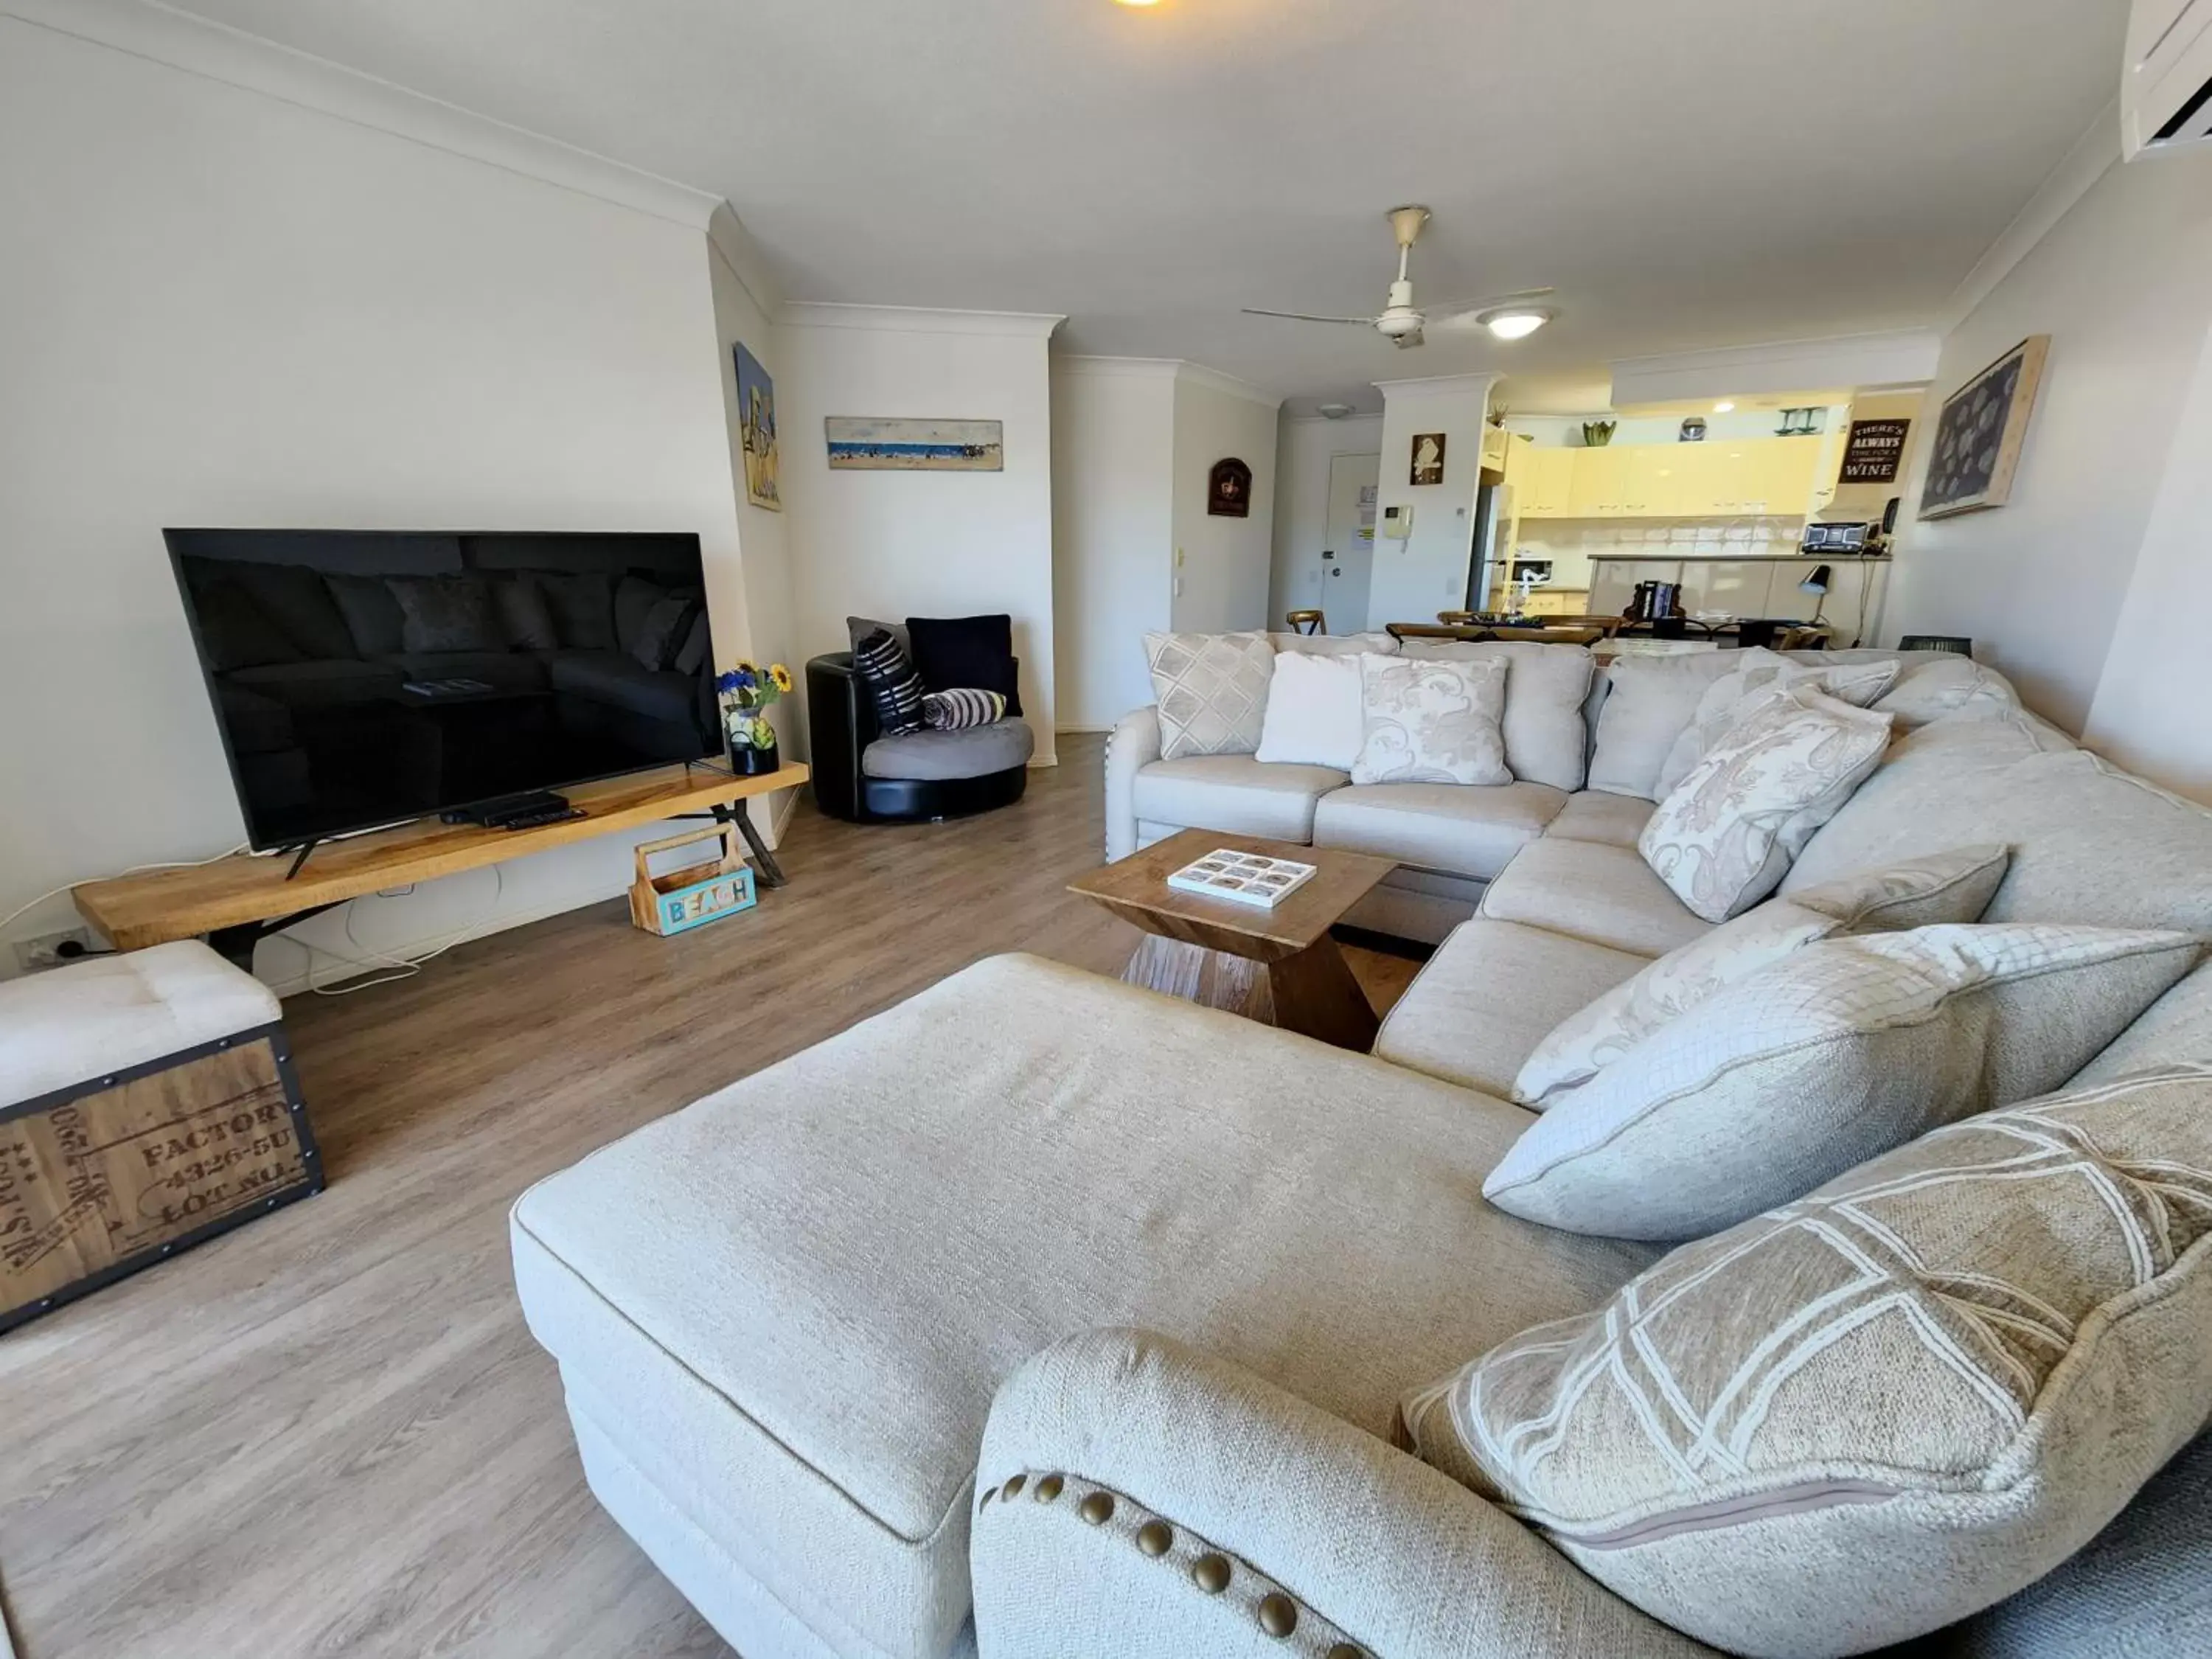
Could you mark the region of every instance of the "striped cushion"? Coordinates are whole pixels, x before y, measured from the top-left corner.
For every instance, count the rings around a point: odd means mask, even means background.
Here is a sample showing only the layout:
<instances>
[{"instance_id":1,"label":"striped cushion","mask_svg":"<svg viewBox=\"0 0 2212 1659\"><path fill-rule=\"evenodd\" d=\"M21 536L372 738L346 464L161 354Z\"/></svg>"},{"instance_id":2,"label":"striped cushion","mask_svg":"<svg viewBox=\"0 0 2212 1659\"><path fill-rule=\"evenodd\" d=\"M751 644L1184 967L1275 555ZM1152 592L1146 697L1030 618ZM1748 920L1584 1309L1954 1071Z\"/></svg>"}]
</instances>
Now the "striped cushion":
<instances>
[{"instance_id":1,"label":"striped cushion","mask_svg":"<svg viewBox=\"0 0 2212 1659\"><path fill-rule=\"evenodd\" d=\"M860 641L854 650L854 667L873 698L880 732L885 735L905 735L924 729L923 684L907 651L888 629L878 629Z\"/></svg>"},{"instance_id":2,"label":"striped cushion","mask_svg":"<svg viewBox=\"0 0 2212 1659\"><path fill-rule=\"evenodd\" d=\"M978 689L959 688L927 693L922 699L922 717L925 724L932 729L953 730L984 726L996 722L1005 715L1007 700L1002 693Z\"/></svg>"}]
</instances>

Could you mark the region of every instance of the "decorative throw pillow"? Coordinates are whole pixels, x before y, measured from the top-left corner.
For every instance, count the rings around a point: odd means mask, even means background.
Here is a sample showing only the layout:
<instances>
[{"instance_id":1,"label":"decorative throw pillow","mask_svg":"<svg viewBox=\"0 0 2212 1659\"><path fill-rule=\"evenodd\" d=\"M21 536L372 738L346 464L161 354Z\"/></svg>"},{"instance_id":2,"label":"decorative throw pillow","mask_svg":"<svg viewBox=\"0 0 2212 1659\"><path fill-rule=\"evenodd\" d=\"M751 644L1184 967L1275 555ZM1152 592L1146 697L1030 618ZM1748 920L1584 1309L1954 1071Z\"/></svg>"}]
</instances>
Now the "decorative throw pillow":
<instances>
[{"instance_id":1,"label":"decorative throw pillow","mask_svg":"<svg viewBox=\"0 0 2212 1659\"><path fill-rule=\"evenodd\" d=\"M1411 782L1502 785L1513 781L1505 761L1501 721L1505 703L1506 663L1498 658L1479 660L1427 659L1369 654L1360 658L1363 687L1363 744L1350 775L1353 784Z\"/></svg>"},{"instance_id":2,"label":"decorative throw pillow","mask_svg":"<svg viewBox=\"0 0 2212 1659\"><path fill-rule=\"evenodd\" d=\"M1158 710L1164 761L1199 755L1255 753L1261 739L1275 653L1265 633L1223 634L1146 633L1145 647Z\"/></svg>"},{"instance_id":3,"label":"decorative throw pillow","mask_svg":"<svg viewBox=\"0 0 2212 1659\"><path fill-rule=\"evenodd\" d=\"M327 573L325 579L359 655L366 659L397 654L402 648L403 616L398 601L381 577Z\"/></svg>"},{"instance_id":4,"label":"decorative throw pillow","mask_svg":"<svg viewBox=\"0 0 2212 1659\"><path fill-rule=\"evenodd\" d=\"M849 647L856 654L865 640L878 630L889 632L898 642L902 650L912 657L912 644L904 623L852 616L847 617Z\"/></svg>"},{"instance_id":5,"label":"decorative throw pillow","mask_svg":"<svg viewBox=\"0 0 2212 1659\"><path fill-rule=\"evenodd\" d=\"M902 648L888 630L880 629L865 639L854 654L854 667L874 704L879 732L890 736L905 735L924 729L922 681Z\"/></svg>"},{"instance_id":6,"label":"decorative throw pillow","mask_svg":"<svg viewBox=\"0 0 2212 1659\"><path fill-rule=\"evenodd\" d=\"M1735 724L1659 805L1640 834L1638 847L1646 862L1693 914L1716 924L1739 914L1774 891L1811 836L1840 809L1880 763L1887 746L1892 717L1860 710L1804 684L1761 692L1741 709Z\"/></svg>"},{"instance_id":7,"label":"decorative throw pillow","mask_svg":"<svg viewBox=\"0 0 2212 1659\"><path fill-rule=\"evenodd\" d=\"M966 688L958 688L926 693L922 700L923 721L930 729L959 730L995 723L1006 714L1006 698L999 692Z\"/></svg>"},{"instance_id":8,"label":"decorative throw pillow","mask_svg":"<svg viewBox=\"0 0 2212 1659\"><path fill-rule=\"evenodd\" d=\"M1584 787L1589 735L1586 710L1596 661L1586 647L1522 641L1458 642L1408 640L1401 653L1407 657L1472 660L1498 658L1508 665L1504 709L1500 723L1508 767L1515 778L1573 792Z\"/></svg>"},{"instance_id":9,"label":"decorative throw pillow","mask_svg":"<svg viewBox=\"0 0 2212 1659\"><path fill-rule=\"evenodd\" d=\"M1483 1192L1501 1210L1566 1231L1655 1241L1697 1237L1792 1199L1857 1164L1942 1124L2061 1086L2194 965L2201 949L2194 937L2172 932L2014 924L1936 927L1830 939L1807 946L1717 993L1659 1029L1626 1061L1608 1066L1537 1117L1486 1178Z\"/></svg>"},{"instance_id":10,"label":"decorative throw pillow","mask_svg":"<svg viewBox=\"0 0 2212 1659\"><path fill-rule=\"evenodd\" d=\"M492 581L491 586L495 605L509 648L520 650L550 650L557 648L559 642L550 604L535 578L528 573L520 573Z\"/></svg>"},{"instance_id":11,"label":"decorative throw pillow","mask_svg":"<svg viewBox=\"0 0 2212 1659\"><path fill-rule=\"evenodd\" d=\"M653 600L640 621L629 650L632 659L648 670L659 672L670 668L684 642L697 603L688 594L672 591Z\"/></svg>"},{"instance_id":12,"label":"decorative throw pillow","mask_svg":"<svg viewBox=\"0 0 2212 1659\"><path fill-rule=\"evenodd\" d=\"M1317 655L1277 650L1255 757L1261 762L1318 765L1348 773L1358 757L1364 739L1362 659L1357 655Z\"/></svg>"},{"instance_id":13,"label":"decorative throw pillow","mask_svg":"<svg viewBox=\"0 0 2212 1659\"><path fill-rule=\"evenodd\" d=\"M1013 654L1010 614L1000 613L951 619L909 617L905 624L912 660L927 689L973 688L996 690L1006 698L1006 714L1018 718L1021 713L1018 688L1018 664Z\"/></svg>"},{"instance_id":14,"label":"decorative throw pillow","mask_svg":"<svg viewBox=\"0 0 2212 1659\"><path fill-rule=\"evenodd\" d=\"M1670 952L1563 1022L1531 1053L1516 1079L1514 1098L1539 1111L1586 1081L1674 1018L1726 988L1806 946L1838 934L1910 929L1944 923L1978 921L2009 866L2009 848L1990 843L1863 872L1763 903Z\"/></svg>"},{"instance_id":15,"label":"decorative throw pillow","mask_svg":"<svg viewBox=\"0 0 2212 1659\"><path fill-rule=\"evenodd\" d=\"M482 578L466 574L424 577L392 577L386 579L402 613L401 650L410 653L441 653L496 651L503 647L503 635L494 623L489 588Z\"/></svg>"},{"instance_id":16,"label":"decorative throw pillow","mask_svg":"<svg viewBox=\"0 0 2212 1659\"><path fill-rule=\"evenodd\" d=\"M1620 655L1601 674L1606 693L1600 705L1586 785L1592 790L1656 800L1656 780L1673 743L1690 724L1705 690L1715 680L1734 672L1735 653L1709 649L1672 655Z\"/></svg>"},{"instance_id":17,"label":"decorative throw pillow","mask_svg":"<svg viewBox=\"0 0 2212 1659\"><path fill-rule=\"evenodd\" d=\"M612 592L616 649L635 658L641 632L654 605L668 595L669 590L661 584L632 574L623 574L617 580Z\"/></svg>"},{"instance_id":18,"label":"decorative throw pillow","mask_svg":"<svg viewBox=\"0 0 2212 1659\"><path fill-rule=\"evenodd\" d=\"M1761 691L1782 685L1808 684L1840 701L1862 708L1871 707L1895 684L1902 665L1893 659L1814 665L1796 663L1765 647L1751 647L1735 653L1741 660L1737 670L1711 684L1701 696L1691 722L1670 748L1656 781L1656 794L1662 799L1673 790L1741 714L1748 700Z\"/></svg>"},{"instance_id":19,"label":"decorative throw pillow","mask_svg":"<svg viewBox=\"0 0 2212 1659\"><path fill-rule=\"evenodd\" d=\"M2089 1541L2212 1413L2212 1067L2188 1063L2020 1105L1930 1133L1778 1210L1669 1254L1591 1313L1534 1328L1401 1404L1403 1434L1422 1457L1541 1530L1583 1570L1658 1619L1723 1650L1760 1656L1868 1652L1948 1625L2037 1581Z\"/></svg>"},{"instance_id":20,"label":"decorative throw pillow","mask_svg":"<svg viewBox=\"0 0 2212 1659\"><path fill-rule=\"evenodd\" d=\"M695 611L684 638L670 665L675 670L688 676L699 672L710 656L711 641L708 614L703 606Z\"/></svg>"},{"instance_id":21,"label":"decorative throw pillow","mask_svg":"<svg viewBox=\"0 0 2212 1659\"><path fill-rule=\"evenodd\" d=\"M598 572L546 572L535 574L552 611L561 645L570 649L611 650L616 645L613 605L613 586L607 574Z\"/></svg>"},{"instance_id":22,"label":"decorative throw pillow","mask_svg":"<svg viewBox=\"0 0 2212 1659\"><path fill-rule=\"evenodd\" d=\"M246 586L225 574L203 578L194 587L194 621L208 664L218 673L249 667L303 660L301 651L263 609Z\"/></svg>"}]
</instances>

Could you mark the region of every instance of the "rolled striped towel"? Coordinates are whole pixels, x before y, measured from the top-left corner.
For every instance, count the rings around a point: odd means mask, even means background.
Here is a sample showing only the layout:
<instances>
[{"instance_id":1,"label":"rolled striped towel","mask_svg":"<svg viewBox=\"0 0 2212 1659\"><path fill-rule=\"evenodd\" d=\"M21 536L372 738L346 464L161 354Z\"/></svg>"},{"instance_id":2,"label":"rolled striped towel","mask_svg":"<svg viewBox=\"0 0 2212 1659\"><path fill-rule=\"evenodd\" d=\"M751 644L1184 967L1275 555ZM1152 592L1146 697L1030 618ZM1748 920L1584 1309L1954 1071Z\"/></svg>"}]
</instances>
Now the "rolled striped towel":
<instances>
[{"instance_id":1,"label":"rolled striped towel","mask_svg":"<svg viewBox=\"0 0 2212 1659\"><path fill-rule=\"evenodd\" d=\"M1006 697L1000 692L975 689L959 688L926 694L922 700L922 715L925 724L933 729L949 730L973 727L996 722L1006 714Z\"/></svg>"}]
</instances>

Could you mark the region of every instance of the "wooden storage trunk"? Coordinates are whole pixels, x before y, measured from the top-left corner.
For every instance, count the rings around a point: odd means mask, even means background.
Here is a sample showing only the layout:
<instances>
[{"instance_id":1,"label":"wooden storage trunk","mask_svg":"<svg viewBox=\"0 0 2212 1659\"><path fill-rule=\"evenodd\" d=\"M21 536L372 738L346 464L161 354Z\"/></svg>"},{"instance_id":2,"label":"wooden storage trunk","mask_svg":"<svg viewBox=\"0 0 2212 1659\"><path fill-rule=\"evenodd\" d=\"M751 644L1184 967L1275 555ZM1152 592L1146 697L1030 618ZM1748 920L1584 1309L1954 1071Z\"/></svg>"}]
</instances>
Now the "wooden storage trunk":
<instances>
[{"instance_id":1,"label":"wooden storage trunk","mask_svg":"<svg viewBox=\"0 0 2212 1659\"><path fill-rule=\"evenodd\" d=\"M273 1023L0 1109L0 1332L321 1188L325 1181L282 1026Z\"/></svg>"}]
</instances>

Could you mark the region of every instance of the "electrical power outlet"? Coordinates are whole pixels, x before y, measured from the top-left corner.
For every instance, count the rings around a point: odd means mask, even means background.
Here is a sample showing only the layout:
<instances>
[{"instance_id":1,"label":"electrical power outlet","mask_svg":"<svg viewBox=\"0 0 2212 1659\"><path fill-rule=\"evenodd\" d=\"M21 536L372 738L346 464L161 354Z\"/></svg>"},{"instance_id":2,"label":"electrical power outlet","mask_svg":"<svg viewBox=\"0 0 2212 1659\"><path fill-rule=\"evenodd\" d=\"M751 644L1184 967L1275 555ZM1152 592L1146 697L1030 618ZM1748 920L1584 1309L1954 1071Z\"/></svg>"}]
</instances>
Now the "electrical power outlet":
<instances>
[{"instance_id":1,"label":"electrical power outlet","mask_svg":"<svg viewBox=\"0 0 2212 1659\"><path fill-rule=\"evenodd\" d=\"M55 968L90 953L92 947L90 935L85 928L81 927L17 941L14 947L20 969L27 972Z\"/></svg>"}]
</instances>

